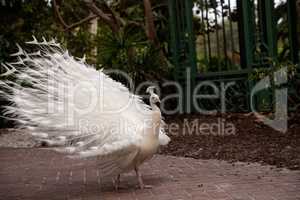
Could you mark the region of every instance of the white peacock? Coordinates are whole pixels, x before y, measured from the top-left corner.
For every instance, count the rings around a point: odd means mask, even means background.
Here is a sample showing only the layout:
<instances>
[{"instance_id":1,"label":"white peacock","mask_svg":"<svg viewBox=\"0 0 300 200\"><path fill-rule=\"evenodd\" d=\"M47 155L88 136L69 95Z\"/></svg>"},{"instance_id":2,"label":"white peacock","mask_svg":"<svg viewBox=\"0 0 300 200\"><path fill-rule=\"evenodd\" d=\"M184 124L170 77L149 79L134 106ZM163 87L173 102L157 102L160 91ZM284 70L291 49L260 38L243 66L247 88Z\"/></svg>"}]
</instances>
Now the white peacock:
<instances>
[{"instance_id":1,"label":"white peacock","mask_svg":"<svg viewBox=\"0 0 300 200\"><path fill-rule=\"evenodd\" d=\"M132 93L120 82L115 81L105 74L86 64L84 59L80 60L73 58L53 40L38 42L34 36L34 40L28 43L36 46L39 50L33 53L27 53L18 45L18 52L12 55L18 58L18 62L1 64L8 71L2 75L14 74L16 81L4 80L0 81L0 95L12 102L9 106L5 107L4 117L16 121L19 129L27 130L38 139L42 139L55 150L66 153L75 158L97 157L99 167L103 176L116 176L115 187L119 187L121 173L135 170L140 188L145 188L139 169L140 165L155 154L159 146L168 144L170 139L165 133L160 110L156 103L160 102L159 98L154 92L154 87L150 87L146 90L150 95L150 106L144 103L140 97Z\"/></svg>"}]
</instances>

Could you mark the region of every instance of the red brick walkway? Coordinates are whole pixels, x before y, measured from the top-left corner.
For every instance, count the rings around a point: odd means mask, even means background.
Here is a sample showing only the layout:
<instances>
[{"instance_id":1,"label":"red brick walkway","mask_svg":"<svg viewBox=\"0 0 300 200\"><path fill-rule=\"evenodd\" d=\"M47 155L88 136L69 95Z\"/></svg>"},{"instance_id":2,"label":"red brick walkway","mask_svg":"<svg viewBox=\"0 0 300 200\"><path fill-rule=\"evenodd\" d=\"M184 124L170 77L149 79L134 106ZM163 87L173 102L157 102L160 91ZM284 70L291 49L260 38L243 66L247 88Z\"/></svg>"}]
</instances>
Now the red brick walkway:
<instances>
[{"instance_id":1,"label":"red brick walkway","mask_svg":"<svg viewBox=\"0 0 300 200\"><path fill-rule=\"evenodd\" d=\"M0 199L7 200L28 199L32 200L87 199L117 199L134 200L138 199L145 200L149 199L162 200L170 199L223 200L300 200L300 171L279 170L266 166L261 166L257 164L246 165L241 163L232 165L226 162L211 160L206 161L158 155L153 159L142 167L145 183L153 185L153 189L147 189L143 190L135 189L136 181L134 174L129 174L123 175L121 184L124 188L115 193L110 180L102 180L99 176L99 172L95 164L95 160L71 160L62 155L56 153L45 149L0 149Z\"/></svg>"}]
</instances>

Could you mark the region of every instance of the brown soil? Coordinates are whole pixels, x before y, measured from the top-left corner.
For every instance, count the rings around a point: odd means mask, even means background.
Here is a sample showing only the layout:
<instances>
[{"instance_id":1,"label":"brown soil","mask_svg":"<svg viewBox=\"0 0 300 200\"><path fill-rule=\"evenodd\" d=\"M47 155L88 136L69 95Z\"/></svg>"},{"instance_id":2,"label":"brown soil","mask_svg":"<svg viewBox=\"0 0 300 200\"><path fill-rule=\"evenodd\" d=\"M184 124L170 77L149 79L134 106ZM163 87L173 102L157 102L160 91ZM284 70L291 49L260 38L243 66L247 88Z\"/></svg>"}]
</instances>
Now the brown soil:
<instances>
[{"instance_id":1,"label":"brown soil","mask_svg":"<svg viewBox=\"0 0 300 200\"><path fill-rule=\"evenodd\" d=\"M185 115L171 116L167 117L166 121L168 125L173 124L173 130L168 129L169 134L172 139L171 143L160 151L164 154L179 156L190 157L198 159L215 159L226 160L232 162L240 161L247 162L256 162L273 165L279 167L285 167L296 170L300 170L300 114L294 114L289 118L288 132L284 133L279 132L265 125L251 114L228 114L224 115ZM219 131L215 124L221 124L230 131ZM235 134L227 135L233 132L229 129L231 126L230 122L236 127ZM199 128L191 130L192 122L197 123ZM210 132L204 124L208 124L215 127ZM174 124L178 124L180 129L176 130ZM191 132L188 132L188 126L190 126Z\"/></svg>"}]
</instances>

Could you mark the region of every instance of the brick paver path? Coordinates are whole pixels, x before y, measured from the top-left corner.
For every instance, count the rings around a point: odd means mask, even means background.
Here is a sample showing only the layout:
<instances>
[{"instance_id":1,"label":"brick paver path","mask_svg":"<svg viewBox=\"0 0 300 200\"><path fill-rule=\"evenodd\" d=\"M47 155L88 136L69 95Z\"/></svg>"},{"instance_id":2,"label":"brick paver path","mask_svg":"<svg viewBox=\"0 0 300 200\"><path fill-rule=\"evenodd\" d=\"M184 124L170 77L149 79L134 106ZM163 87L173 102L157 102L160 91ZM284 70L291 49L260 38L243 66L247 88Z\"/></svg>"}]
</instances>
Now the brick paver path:
<instances>
[{"instance_id":1,"label":"brick paver path","mask_svg":"<svg viewBox=\"0 0 300 200\"><path fill-rule=\"evenodd\" d=\"M0 200L7 200L27 199L36 200L85 199L125 199L123 200L136 199L146 200L148 199L163 200L170 199L223 200L270 200L274 199L281 200L300 200L300 171L294 171L273 169L269 166L261 166L258 164L251 164L249 165L241 163L231 164L223 161L209 160L196 160L188 158L182 158L158 155L142 167L143 176L146 183L153 185L153 189L147 189L143 190L135 189L137 183L133 173L123 175L121 184L124 188L116 192L114 190L110 179L100 179L95 160L73 160L54 152L44 149L0 149Z\"/></svg>"}]
</instances>

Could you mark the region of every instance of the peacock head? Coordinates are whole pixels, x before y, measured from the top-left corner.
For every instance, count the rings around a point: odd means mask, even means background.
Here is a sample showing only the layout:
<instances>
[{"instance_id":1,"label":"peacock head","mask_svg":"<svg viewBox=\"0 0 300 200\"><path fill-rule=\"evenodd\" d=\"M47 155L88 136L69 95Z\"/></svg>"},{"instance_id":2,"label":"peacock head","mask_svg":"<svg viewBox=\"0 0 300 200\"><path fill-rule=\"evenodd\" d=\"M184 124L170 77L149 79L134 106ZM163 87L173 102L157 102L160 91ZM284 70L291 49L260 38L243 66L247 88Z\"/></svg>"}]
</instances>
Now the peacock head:
<instances>
[{"instance_id":1,"label":"peacock head","mask_svg":"<svg viewBox=\"0 0 300 200\"><path fill-rule=\"evenodd\" d=\"M157 104L160 103L160 99L158 95L154 93L154 91L155 87L153 86L149 86L146 91L146 92L150 94L150 99L149 97L150 105L152 106Z\"/></svg>"}]
</instances>

